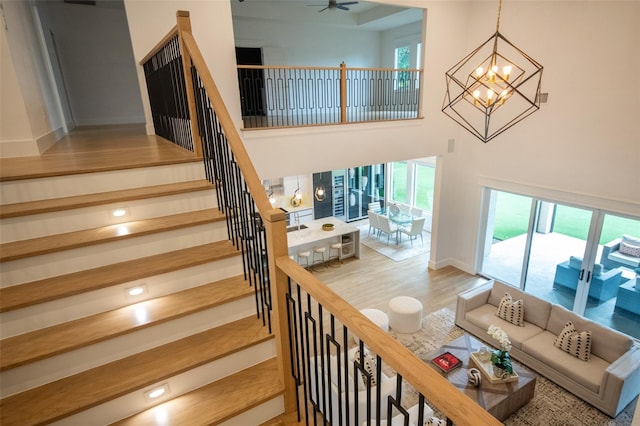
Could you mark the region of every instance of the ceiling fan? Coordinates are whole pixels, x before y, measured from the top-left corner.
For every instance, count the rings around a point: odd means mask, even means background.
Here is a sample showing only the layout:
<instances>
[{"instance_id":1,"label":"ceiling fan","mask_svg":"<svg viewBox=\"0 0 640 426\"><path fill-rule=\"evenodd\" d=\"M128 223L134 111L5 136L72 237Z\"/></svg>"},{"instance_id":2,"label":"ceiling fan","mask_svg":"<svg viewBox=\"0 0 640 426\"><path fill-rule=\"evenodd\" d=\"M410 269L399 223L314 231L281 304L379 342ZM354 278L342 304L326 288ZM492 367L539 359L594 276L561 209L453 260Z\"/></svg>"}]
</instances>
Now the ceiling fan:
<instances>
[{"instance_id":1,"label":"ceiling fan","mask_svg":"<svg viewBox=\"0 0 640 426\"><path fill-rule=\"evenodd\" d=\"M357 1L338 2L337 0L329 0L328 5L310 5L308 6L320 7L324 6L325 7L318 12L322 12L328 9L331 10L338 9L347 11L351 9L345 6L356 4L359 2Z\"/></svg>"}]
</instances>

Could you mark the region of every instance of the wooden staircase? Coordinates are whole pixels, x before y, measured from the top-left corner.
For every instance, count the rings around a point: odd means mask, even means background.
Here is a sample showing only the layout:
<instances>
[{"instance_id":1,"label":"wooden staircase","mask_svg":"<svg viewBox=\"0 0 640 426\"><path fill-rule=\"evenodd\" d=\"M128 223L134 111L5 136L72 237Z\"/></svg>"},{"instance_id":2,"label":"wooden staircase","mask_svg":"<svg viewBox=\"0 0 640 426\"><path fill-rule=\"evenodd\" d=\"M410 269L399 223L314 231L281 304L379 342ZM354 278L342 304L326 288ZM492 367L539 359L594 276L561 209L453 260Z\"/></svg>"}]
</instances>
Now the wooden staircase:
<instances>
[{"instance_id":1,"label":"wooden staircase","mask_svg":"<svg viewBox=\"0 0 640 426\"><path fill-rule=\"evenodd\" d=\"M256 425L270 422L282 412L283 386L279 377L274 338L256 315L254 290L243 276L241 255L228 240L225 217L216 207L215 188L203 178L201 161L180 162L173 168L165 162L161 165L128 166L120 171L75 172L49 180L44 176L11 177L10 185L2 181L2 203L0 211L0 328L0 425L66 424L71 425L149 425L153 424L188 425L219 424ZM115 220L109 213L119 207L129 215ZM152 400L149 393L162 386L166 392ZM101 181L100 191L94 192L95 181ZM131 294L133 288L142 293Z\"/></svg>"}]
</instances>

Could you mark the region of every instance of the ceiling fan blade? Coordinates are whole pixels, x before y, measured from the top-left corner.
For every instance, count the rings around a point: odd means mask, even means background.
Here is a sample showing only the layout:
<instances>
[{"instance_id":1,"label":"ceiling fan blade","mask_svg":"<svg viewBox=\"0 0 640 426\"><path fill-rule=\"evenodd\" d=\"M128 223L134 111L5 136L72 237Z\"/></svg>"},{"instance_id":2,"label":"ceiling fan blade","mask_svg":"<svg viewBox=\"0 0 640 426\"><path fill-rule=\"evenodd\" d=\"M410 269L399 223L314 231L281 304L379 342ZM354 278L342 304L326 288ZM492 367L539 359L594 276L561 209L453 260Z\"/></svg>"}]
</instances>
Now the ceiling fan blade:
<instances>
[{"instance_id":1,"label":"ceiling fan blade","mask_svg":"<svg viewBox=\"0 0 640 426\"><path fill-rule=\"evenodd\" d=\"M337 4L336 7L337 8L342 10L349 11L350 9L346 7L341 4Z\"/></svg>"},{"instance_id":2,"label":"ceiling fan blade","mask_svg":"<svg viewBox=\"0 0 640 426\"><path fill-rule=\"evenodd\" d=\"M319 12L322 12L328 9L329 9L328 5L327 7L322 8L324 9L319 10Z\"/></svg>"},{"instance_id":3,"label":"ceiling fan blade","mask_svg":"<svg viewBox=\"0 0 640 426\"><path fill-rule=\"evenodd\" d=\"M349 5L358 4L358 1L352 1L348 2L344 2L338 3L338 6L342 6Z\"/></svg>"}]
</instances>

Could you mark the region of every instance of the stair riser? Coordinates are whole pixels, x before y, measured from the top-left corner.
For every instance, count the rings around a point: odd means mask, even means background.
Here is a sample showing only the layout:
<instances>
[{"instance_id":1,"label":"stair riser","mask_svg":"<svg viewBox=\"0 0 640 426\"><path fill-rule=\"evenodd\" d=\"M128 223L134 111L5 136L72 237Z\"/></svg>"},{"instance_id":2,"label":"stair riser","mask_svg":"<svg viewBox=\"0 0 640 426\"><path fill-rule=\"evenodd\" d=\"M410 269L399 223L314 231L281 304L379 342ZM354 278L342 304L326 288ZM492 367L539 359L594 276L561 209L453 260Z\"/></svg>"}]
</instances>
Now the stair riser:
<instances>
[{"instance_id":1,"label":"stair riser","mask_svg":"<svg viewBox=\"0 0 640 426\"><path fill-rule=\"evenodd\" d=\"M5 262L1 264L0 279L0 286L4 287L94 268L102 266L195 246L227 239L227 230L225 221L216 222L148 235L74 249Z\"/></svg>"},{"instance_id":2,"label":"stair riser","mask_svg":"<svg viewBox=\"0 0 640 426\"><path fill-rule=\"evenodd\" d=\"M173 293L242 274L242 260L238 255L230 258L222 259L218 261L125 283L106 288L7 312L0 314L0 322L2 326L1 338L9 337L110 310ZM145 285L146 293L135 297L127 295L126 290L132 287Z\"/></svg>"},{"instance_id":3,"label":"stair riser","mask_svg":"<svg viewBox=\"0 0 640 426\"><path fill-rule=\"evenodd\" d=\"M219 426L236 426L259 425L264 423L280 415L284 412L284 397L277 397L262 404L246 411L237 416L219 424Z\"/></svg>"},{"instance_id":4,"label":"stair riser","mask_svg":"<svg viewBox=\"0 0 640 426\"><path fill-rule=\"evenodd\" d=\"M148 349L155 347L255 314L255 303L253 295L183 317L101 342L5 371L0 374L0 391L4 397L105 364ZM146 312L140 310L140 320L145 321Z\"/></svg>"},{"instance_id":5,"label":"stair riser","mask_svg":"<svg viewBox=\"0 0 640 426\"><path fill-rule=\"evenodd\" d=\"M138 391L134 392L66 418L52 424L62 426L75 426L79 425L88 426L99 426L111 423L203 386L275 356L275 348L274 339L268 341L241 351L162 381ZM144 398L144 392L151 390L167 382L171 391L151 403ZM259 423L243 423L246 425ZM160 420L157 424L164 424ZM268 419L275 416L271 415Z\"/></svg>"},{"instance_id":6,"label":"stair riser","mask_svg":"<svg viewBox=\"0 0 640 426\"><path fill-rule=\"evenodd\" d=\"M5 182L0 187L2 204L7 204L87 194L112 191L147 186L151 184L156 185L204 179L204 168L200 162L189 163L115 171L91 173Z\"/></svg>"},{"instance_id":7,"label":"stair riser","mask_svg":"<svg viewBox=\"0 0 640 426\"><path fill-rule=\"evenodd\" d=\"M0 223L0 242L3 243L69 232L96 228L108 225L141 220L213 208L217 207L215 191L211 190L160 197L76 209L4 219ZM129 213L125 216L113 217L112 212L117 209L124 209Z\"/></svg>"}]
</instances>

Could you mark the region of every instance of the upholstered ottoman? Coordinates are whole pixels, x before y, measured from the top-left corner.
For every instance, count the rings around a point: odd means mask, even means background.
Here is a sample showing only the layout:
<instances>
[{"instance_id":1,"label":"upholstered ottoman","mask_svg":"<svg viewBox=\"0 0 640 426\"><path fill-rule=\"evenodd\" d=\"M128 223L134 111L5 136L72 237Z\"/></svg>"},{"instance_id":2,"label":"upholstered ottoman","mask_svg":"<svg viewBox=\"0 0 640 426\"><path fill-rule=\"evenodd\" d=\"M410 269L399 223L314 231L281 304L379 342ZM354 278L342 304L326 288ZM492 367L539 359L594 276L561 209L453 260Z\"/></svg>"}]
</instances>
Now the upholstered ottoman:
<instances>
[{"instance_id":1,"label":"upholstered ottoman","mask_svg":"<svg viewBox=\"0 0 640 426\"><path fill-rule=\"evenodd\" d=\"M405 296L398 296L390 300L388 314L390 327L394 330L401 333L412 333L420 330L422 324L423 306L421 302L413 297Z\"/></svg>"},{"instance_id":2,"label":"upholstered ottoman","mask_svg":"<svg viewBox=\"0 0 640 426\"><path fill-rule=\"evenodd\" d=\"M377 309L368 308L360 310L360 312L387 333L389 330L389 319L386 313L382 311ZM359 343L359 339L355 336L353 336L356 343Z\"/></svg>"}]
</instances>

